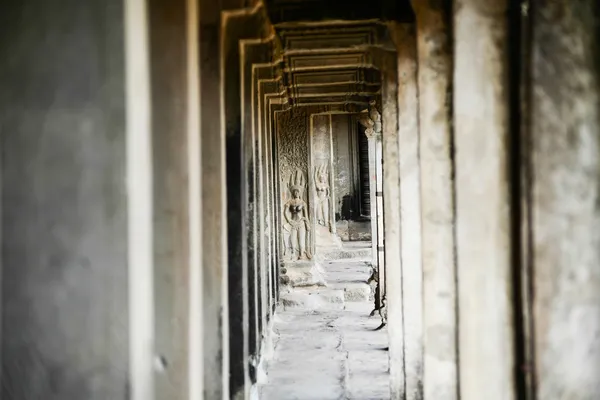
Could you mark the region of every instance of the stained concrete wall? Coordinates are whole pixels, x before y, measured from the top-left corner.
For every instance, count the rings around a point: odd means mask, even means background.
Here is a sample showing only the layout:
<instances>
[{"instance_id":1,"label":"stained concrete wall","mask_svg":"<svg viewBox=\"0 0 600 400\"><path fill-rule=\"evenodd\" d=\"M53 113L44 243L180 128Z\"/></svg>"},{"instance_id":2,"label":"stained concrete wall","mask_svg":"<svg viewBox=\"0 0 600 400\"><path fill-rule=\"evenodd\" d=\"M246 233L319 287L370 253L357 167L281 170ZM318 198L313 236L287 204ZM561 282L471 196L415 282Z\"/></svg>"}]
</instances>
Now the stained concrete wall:
<instances>
[{"instance_id":1,"label":"stained concrete wall","mask_svg":"<svg viewBox=\"0 0 600 400\"><path fill-rule=\"evenodd\" d=\"M0 7L0 113L2 244L2 398L60 400L64 399L125 400L129 398L129 317L128 296L126 159L124 1L63 1L60 8L47 1L3 1Z\"/></svg>"}]
</instances>

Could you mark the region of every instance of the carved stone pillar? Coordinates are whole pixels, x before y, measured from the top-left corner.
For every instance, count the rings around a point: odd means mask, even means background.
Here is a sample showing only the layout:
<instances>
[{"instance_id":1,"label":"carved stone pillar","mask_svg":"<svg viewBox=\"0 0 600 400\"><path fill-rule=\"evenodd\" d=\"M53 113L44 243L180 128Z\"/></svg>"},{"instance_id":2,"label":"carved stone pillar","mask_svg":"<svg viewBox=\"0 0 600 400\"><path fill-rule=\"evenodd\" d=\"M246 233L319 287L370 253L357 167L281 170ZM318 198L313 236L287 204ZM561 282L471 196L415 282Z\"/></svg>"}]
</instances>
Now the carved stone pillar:
<instances>
[{"instance_id":1,"label":"carved stone pillar","mask_svg":"<svg viewBox=\"0 0 600 400\"><path fill-rule=\"evenodd\" d=\"M368 140L370 185L371 222L372 242L371 240L372 253L372 265L374 269L377 285L375 297L375 307L374 311L381 311L383 293L381 284L384 280L385 268L380 268L384 262L384 251L383 240L384 236L383 227L383 191L382 156L382 131L381 116L375 107L375 102L372 101L368 110L364 111L359 120L361 124L365 127L365 134Z\"/></svg>"}]
</instances>

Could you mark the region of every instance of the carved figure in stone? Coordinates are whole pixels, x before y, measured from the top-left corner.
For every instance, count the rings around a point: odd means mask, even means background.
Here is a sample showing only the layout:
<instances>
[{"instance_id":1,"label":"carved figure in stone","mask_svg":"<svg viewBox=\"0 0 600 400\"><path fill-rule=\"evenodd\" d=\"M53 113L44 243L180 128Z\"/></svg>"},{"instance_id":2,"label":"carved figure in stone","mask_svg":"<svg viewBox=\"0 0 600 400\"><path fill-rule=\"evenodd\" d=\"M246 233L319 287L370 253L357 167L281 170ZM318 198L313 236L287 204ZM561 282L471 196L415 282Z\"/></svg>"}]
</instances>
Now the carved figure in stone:
<instances>
[{"instance_id":1,"label":"carved figure in stone","mask_svg":"<svg viewBox=\"0 0 600 400\"><path fill-rule=\"evenodd\" d=\"M365 133L368 136L381 133L382 129L381 115L376 108L376 100L370 101L368 109L363 110L359 118L359 122L366 128Z\"/></svg>"},{"instance_id":2,"label":"carved figure in stone","mask_svg":"<svg viewBox=\"0 0 600 400\"><path fill-rule=\"evenodd\" d=\"M285 250L284 255L296 260L304 260L312 258L307 246L310 229L310 224L307 204L302 200L301 195L304 191L306 181L302 171L298 170L291 174L288 187L292 196L290 200L285 203L283 211L285 223L284 224L284 234Z\"/></svg>"},{"instance_id":3,"label":"carved figure in stone","mask_svg":"<svg viewBox=\"0 0 600 400\"><path fill-rule=\"evenodd\" d=\"M326 164L323 164L315 168L315 185L317 197L317 216L316 214L317 221L320 225L328 227L330 229L329 209L330 205L330 191L328 169Z\"/></svg>"}]
</instances>

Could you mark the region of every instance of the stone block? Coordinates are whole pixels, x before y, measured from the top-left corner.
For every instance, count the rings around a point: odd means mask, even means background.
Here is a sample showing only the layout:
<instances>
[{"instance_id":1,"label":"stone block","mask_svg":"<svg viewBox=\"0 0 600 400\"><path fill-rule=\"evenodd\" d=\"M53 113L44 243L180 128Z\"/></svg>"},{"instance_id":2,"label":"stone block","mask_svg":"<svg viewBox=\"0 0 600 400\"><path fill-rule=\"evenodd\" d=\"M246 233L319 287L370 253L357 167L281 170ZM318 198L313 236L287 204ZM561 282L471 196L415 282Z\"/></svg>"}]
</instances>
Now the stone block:
<instances>
[{"instance_id":1,"label":"stone block","mask_svg":"<svg viewBox=\"0 0 600 400\"><path fill-rule=\"evenodd\" d=\"M326 286L325 276L325 272L322 266L317 261L313 260L304 261L299 260L297 261L283 261L281 271L286 275L282 275L281 281L293 287L320 286Z\"/></svg>"},{"instance_id":2,"label":"stone block","mask_svg":"<svg viewBox=\"0 0 600 400\"><path fill-rule=\"evenodd\" d=\"M370 297L372 297L372 291L370 286L365 283L344 283L344 300L347 302L356 302L369 301Z\"/></svg>"},{"instance_id":3,"label":"stone block","mask_svg":"<svg viewBox=\"0 0 600 400\"><path fill-rule=\"evenodd\" d=\"M281 295L281 303L284 309L293 308L300 308L310 310L342 310L344 307L344 290L320 290L312 288L314 289L295 289Z\"/></svg>"}]
</instances>

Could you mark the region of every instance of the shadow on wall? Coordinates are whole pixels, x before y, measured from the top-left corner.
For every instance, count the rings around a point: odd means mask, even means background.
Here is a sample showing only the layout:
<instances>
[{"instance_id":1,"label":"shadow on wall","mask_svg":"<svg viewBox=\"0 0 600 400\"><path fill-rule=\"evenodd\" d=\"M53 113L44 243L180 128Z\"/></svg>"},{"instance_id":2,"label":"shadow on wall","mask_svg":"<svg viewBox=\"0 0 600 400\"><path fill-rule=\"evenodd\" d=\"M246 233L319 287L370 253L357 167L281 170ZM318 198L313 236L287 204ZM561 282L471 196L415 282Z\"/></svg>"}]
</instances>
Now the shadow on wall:
<instances>
[{"instance_id":1,"label":"shadow on wall","mask_svg":"<svg viewBox=\"0 0 600 400\"><path fill-rule=\"evenodd\" d=\"M343 220L349 220L353 219L354 210L353 209L353 197L349 195L345 195L342 199L341 210L341 218L336 218L336 220L342 219Z\"/></svg>"},{"instance_id":2,"label":"shadow on wall","mask_svg":"<svg viewBox=\"0 0 600 400\"><path fill-rule=\"evenodd\" d=\"M371 240L371 227L370 220L361 218L356 221L354 206L354 198L350 195L344 195L341 202L340 212L336 213L336 230L339 237L344 241L366 241Z\"/></svg>"}]
</instances>

